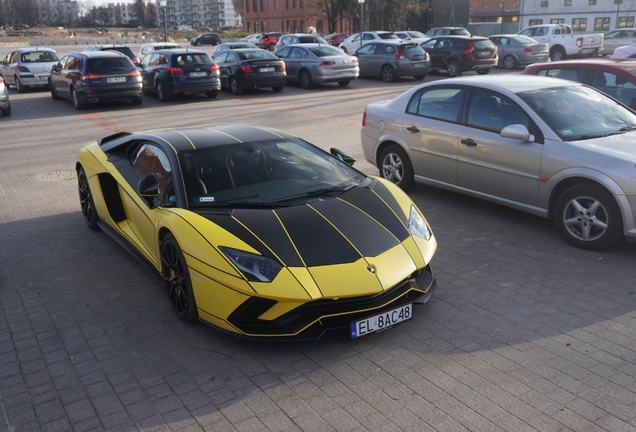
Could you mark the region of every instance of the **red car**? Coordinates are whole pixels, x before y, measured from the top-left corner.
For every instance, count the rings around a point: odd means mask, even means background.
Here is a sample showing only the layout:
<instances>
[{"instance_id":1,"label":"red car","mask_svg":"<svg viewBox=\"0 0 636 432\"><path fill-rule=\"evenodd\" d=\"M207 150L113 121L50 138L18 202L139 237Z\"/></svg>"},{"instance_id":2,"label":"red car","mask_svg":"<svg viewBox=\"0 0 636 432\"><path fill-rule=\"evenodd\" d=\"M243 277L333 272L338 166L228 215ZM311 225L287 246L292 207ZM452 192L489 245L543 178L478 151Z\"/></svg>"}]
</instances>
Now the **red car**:
<instances>
[{"instance_id":1,"label":"red car","mask_svg":"<svg viewBox=\"0 0 636 432\"><path fill-rule=\"evenodd\" d=\"M330 44L337 47L343 41L351 35L347 33L334 33L324 36L324 37Z\"/></svg>"},{"instance_id":2,"label":"red car","mask_svg":"<svg viewBox=\"0 0 636 432\"><path fill-rule=\"evenodd\" d=\"M536 63L526 67L522 74L554 77L583 83L595 88L600 91L629 106L636 110L636 59L608 59L586 59L541 63Z\"/></svg>"},{"instance_id":3,"label":"red car","mask_svg":"<svg viewBox=\"0 0 636 432\"><path fill-rule=\"evenodd\" d=\"M262 35L256 44L263 49L267 49L273 51L280 38L284 33L282 32L269 32L271 33L266 33Z\"/></svg>"}]
</instances>

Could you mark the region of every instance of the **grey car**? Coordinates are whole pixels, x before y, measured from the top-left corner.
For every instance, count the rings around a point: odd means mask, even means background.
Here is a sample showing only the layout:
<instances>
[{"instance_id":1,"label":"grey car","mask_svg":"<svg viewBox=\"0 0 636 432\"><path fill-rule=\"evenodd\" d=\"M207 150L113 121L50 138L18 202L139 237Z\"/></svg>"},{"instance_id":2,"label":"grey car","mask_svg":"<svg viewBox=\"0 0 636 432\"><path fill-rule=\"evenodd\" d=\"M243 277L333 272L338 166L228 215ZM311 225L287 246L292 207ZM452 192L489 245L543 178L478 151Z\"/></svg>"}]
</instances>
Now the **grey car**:
<instances>
[{"instance_id":1,"label":"grey car","mask_svg":"<svg viewBox=\"0 0 636 432\"><path fill-rule=\"evenodd\" d=\"M528 36L515 34L490 35L489 38L498 48L498 56L499 60L498 65L502 66L506 69L513 69L519 66L523 66L537 62L546 62L549 58L549 43L540 43Z\"/></svg>"},{"instance_id":2,"label":"grey car","mask_svg":"<svg viewBox=\"0 0 636 432\"><path fill-rule=\"evenodd\" d=\"M279 57L285 61L287 76L287 81L297 82L305 89L311 89L317 84L332 82L336 82L341 86L347 86L351 81L359 76L358 59L329 44L299 44L285 47L275 53Z\"/></svg>"},{"instance_id":3,"label":"grey car","mask_svg":"<svg viewBox=\"0 0 636 432\"><path fill-rule=\"evenodd\" d=\"M424 79L431 69L431 62L429 56L420 45L414 42L408 42L398 39L373 42L364 45L353 53L358 59L360 70L360 75L367 76L379 77L386 82L395 82L399 77L411 76L418 80Z\"/></svg>"},{"instance_id":4,"label":"grey car","mask_svg":"<svg viewBox=\"0 0 636 432\"><path fill-rule=\"evenodd\" d=\"M636 44L636 28L623 28L606 33L604 36L603 46L599 54L604 55L612 55L616 48Z\"/></svg>"},{"instance_id":5,"label":"grey car","mask_svg":"<svg viewBox=\"0 0 636 432\"><path fill-rule=\"evenodd\" d=\"M48 77L51 69L59 60L55 50L48 48L28 47L26 48L17 48L10 51L3 60L0 66L0 70L5 82L5 86L14 86L19 93L25 92L31 86L48 87Z\"/></svg>"},{"instance_id":6,"label":"grey car","mask_svg":"<svg viewBox=\"0 0 636 432\"><path fill-rule=\"evenodd\" d=\"M234 49L258 49L259 47L253 43L245 42L226 42L228 43L223 43L216 45L214 49L210 52L210 56L213 60L217 56L223 52L228 51Z\"/></svg>"},{"instance_id":7,"label":"grey car","mask_svg":"<svg viewBox=\"0 0 636 432\"><path fill-rule=\"evenodd\" d=\"M634 172L636 157L633 146L636 135L636 112L599 91L579 83L554 78L520 75L496 75L441 80L413 87L393 100L369 104L363 117L361 140L365 158L379 169L380 175L406 190L418 183L439 187L494 202L552 220L563 238L574 246L590 250L601 250L613 246L623 238L636 242L636 184Z\"/></svg>"},{"instance_id":8,"label":"grey car","mask_svg":"<svg viewBox=\"0 0 636 432\"><path fill-rule=\"evenodd\" d=\"M330 45L328 41L320 35L316 34L304 34L298 33L296 34L290 34L282 35L279 40L275 46L274 51L277 51L281 49L286 46L300 44L309 44L307 43L316 44L325 44Z\"/></svg>"},{"instance_id":9,"label":"grey car","mask_svg":"<svg viewBox=\"0 0 636 432\"><path fill-rule=\"evenodd\" d=\"M0 76L0 111L3 116L11 116L11 110L9 94L7 87L4 83L4 79Z\"/></svg>"}]
</instances>

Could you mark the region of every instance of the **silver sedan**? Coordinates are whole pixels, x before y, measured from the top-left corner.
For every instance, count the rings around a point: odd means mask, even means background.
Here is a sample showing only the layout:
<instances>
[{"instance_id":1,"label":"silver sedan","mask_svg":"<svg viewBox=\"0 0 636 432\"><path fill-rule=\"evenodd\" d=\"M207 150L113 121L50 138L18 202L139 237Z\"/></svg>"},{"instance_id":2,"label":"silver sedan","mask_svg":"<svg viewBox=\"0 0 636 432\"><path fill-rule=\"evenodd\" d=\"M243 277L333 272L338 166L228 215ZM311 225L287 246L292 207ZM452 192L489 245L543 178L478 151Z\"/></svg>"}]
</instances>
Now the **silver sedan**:
<instances>
[{"instance_id":1,"label":"silver sedan","mask_svg":"<svg viewBox=\"0 0 636 432\"><path fill-rule=\"evenodd\" d=\"M44 86L48 87L48 77L51 69L59 60L55 50L49 48L35 47L29 47L25 48L17 48L10 51L0 65L1 72L7 86L12 85L16 88L19 93L24 93L29 86Z\"/></svg>"},{"instance_id":2,"label":"silver sedan","mask_svg":"<svg viewBox=\"0 0 636 432\"><path fill-rule=\"evenodd\" d=\"M558 231L571 245L590 250L601 250L611 247L624 237L636 242L636 153L633 148L636 137L636 113L621 103L590 87L569 81L546 77L495 75L442 80L414 87L392 100L369 104L365 109L361 137L365 158L379 168L380 175L406 190L418 183L440 187L495 202L542 217L553 219Z\"/></svg>"},{"instance_id":3,"label":"silver sedan","mask_svg":"<svg viewBox=\"0 0 636 432\"><path fill-rule=\"evenodd\" d=\"M359 76L358 59L333 46L325 44L297 44L284 47L274 54L283 59L285 63L288 81L299 82L303 89L312 89L316 84L332 82L336 82L341 86L347 86L351 81Z\"/></svg>"},{"instance_id":4,"label":"silver sedan","mask_svg":"<svg viewBox=\"0 0 636 432\"><path fill-rule=\"evenodd\" d=\"M537 62L546 62L549 58L549 43L541 43L527 36L514 34L490 35L489 39L497 46L498 50L499 65L503 66L507 69L512 69L519 66L523 66Z\"/></svg>"},{"instance_id":5,"label":"silver sedan","mask_svg":"<svg viewBox=\"0 0 636 432\"><path fill-rule=\"evenodd\" d=\"M3 116L11 116L11 109L9 97L9 93L7 87L4 82L4 78L0 77L0 111Z\"/></svg>"}]
</instances>

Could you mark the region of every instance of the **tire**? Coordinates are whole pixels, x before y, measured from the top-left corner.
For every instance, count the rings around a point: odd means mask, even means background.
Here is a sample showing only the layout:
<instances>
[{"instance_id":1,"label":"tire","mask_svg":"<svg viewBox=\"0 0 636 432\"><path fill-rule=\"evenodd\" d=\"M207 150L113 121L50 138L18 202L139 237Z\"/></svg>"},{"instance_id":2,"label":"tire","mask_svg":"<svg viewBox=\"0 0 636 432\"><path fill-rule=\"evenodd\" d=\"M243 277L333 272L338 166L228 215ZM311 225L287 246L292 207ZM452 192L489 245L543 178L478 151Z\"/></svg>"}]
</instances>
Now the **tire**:
<instances>
[{"instance_id":1,"label":"tire","mask_svg":"<svg viewBox=\"0 0 636 432\"><path fill-rule=\"evenodd\" d=\"M424 80L426 76L425 74L423 75L416 75L415 74L414 79L419 81L421 80Z\"/></svg>"},{"instance_id":2,"label":"tire","mask_svg":"<svg viewBox=\"0 0 636 432\"><path fill-rule=\"evenodd\" d=\"M505 56L502 62L502 64L506 70L511 70L518 66L518 63L515 57L511 55L506 55L508 56Z\"/></svg>"},{"instance_id":3,"label":"tire","mask_svg":"<svg viewBox=\"0 0 636 432\"><path fill-rule=\"evenodd\" d=\"M382 67L381 72L381 77L384 82L394 82L397 80L397 76L395 72L391 66L387 65L386 65Z\"/></svg>"},{"instance_id":4,"label":"tire","mask_svg":"<svg viewBox=\"0 0 636 432\"><path fill-rule=\"evenodd\" d=\"M196 44L196 46L201 46L202 45L201 41L197 41Z\"/></svg>"},{"instance_id":5,"label":"tire","mask_svg":"<svg viewBox=\"0 0 636 432\"><path fill-rule=\"evenodd\" d=\"M84 169L80 166L77 171L78 185L78 189L81 209L84 220L89 228L93 230L99 230L98 223L98 217L87 176Z\"/></svg>"},{"instance_id":6,"label":"tire","mask_svg":"<svg viewBox=\"0 0 636 432\"><path fill-rule=\"evenodd\" d=\"M280 84L282 85L274 86L272 88L273 91L279 93L277 92L282 92L284 88L284 84Z\"/></svg>"},{"instance_id":7,"label":"tire","mask_svg":"<svg viewBox=\"0 0 636 432\"><path fill-rule=\"evenodd\" d=\"M156 90L157 98L162 102L168 102L170 99L170 95L167 94L163 85L159 81L156 85Z\"/></svg>"},{"instance_id":8,"label":"tire","mask_svg":"<svg viewBox=\"0 0 636 432\"><path fill-rule=\"evenodd\" d=\"M459 63L455 60L449 60L447 66L447 72L449 76L453 77L457 77L461 76L461 69Z\"/></svg>"},{"instance_id":9,"label":"tire","mask_svg":"<svg viewBox=\"0 0 636 432\"><path fill-rule=\"evenodd\" d=\"M52 99L55 100L57 100L61 99L59 95L57 94L52 82L49 79L49 85Z\"/></svg>"},{"instance_id":10,"label":"tire","mask_svg":"<svg viewBox=\"0 0 636 432\"><path fill-rule=\"evenodd\" d=\"M343 87L347 86L349 85L351 81L349 80L346 80L342 81L338 81L338 84Z\"/></svg>"},{"instance_id":11,"label":"tire","mask_svg":"<svg viewBox=\"0 0 636 432\"><path fill-rule=\"evenodd\" d=\"M218 95L218 90L216 89L213 90L206 93L206 94L208 98L213 99L217 97Z\"/></svg>"},{"instance_id":12,"label":"tire","mask_svg":"<svg viewBox=\"0 0 636 432\"><path fill-rule=\"evenodd\" d=\"M15 87L18 93L25 93L27 88L27 87L22 84L18 76L14 76L15 83Z\"/></svg>"},{"instance_id":13,"label":"tire","mask_svg":"<svg viewBox=\"0 0 636 432\"><path fill-rule=\"evenodd\" d=\"M167 234L164 238L161 244L161 252L162 274L169 300L178 318L184 321L189 322L195 321L198 317L196 303L193 292L188 268L182 252L176 240L172 234Z\"/></svg>"},{"instance_id":14,"label":"tire","mask_svg":"<svg viewBox=\"0 0 636 432\"><path fill-rule=\"evenodd\" d=\"M561 61L566 59L566 54L563 48L557 47L555 48L554 48L550 54L550 57L552 61Z\"/></svg>"},{"instance_id":15,"label":"tire","mask_svg":"<svg viewBox=\"0 0 636 432\"><path fill-rule=\"evenodd\" d=\"M131 99L131 103L134 105L140 105L142 104L144 99L143 96L139 96L141 97L136 97Z\"/></svg>"},{"instance_id":16,"label":"tire","mask_svg":"<svg viewBox=\"0 0 636 432\"><path fill-rule=\"evenodd\" d=\"M273 43L272 43L268 45L268 49L269 51L273 51L275 50L275 46L277 46Z\"/></svg>"},{"instance_id":17,"label":"tire","mask_svg":"<svg viewBox=\"0 0 636 432\"><path fill-rule=\"evenodd\" d=\"M492 68L487 68L483 69L477 69L477 73L480 75L486 75L490 73L491 69Z\"/></svg>"},{"instance_id":18,"label":"tire","mask_svg":"<svg viewBox=\"0 0 636 432\"><path fill-rule=\"evenodd\" d=\"M0 110L2 114L4 117L8 117L11 116L11 106L9 105L6 109L2 109Z\"/></svg>"},{"instance_id":19,"label":"tire","mask_svg":"<svg viewBox=\"0 0 636 432\"><path fill-rule=\"evenodd\" d=\"M76 91L74 87L71 90L72 101L74 106L76 110L81 110L85 108L85 104L80 101L79 96Z\"/></svg>"},{"instance_id":20,"label":"tire","mask_svg":"<svg viewBox=\"0 0 636 432\"><path fill-rule=\"evenodd\" d=\"M382 151L379 161L379 173L383 178L392 182L405 191L412 189L415 184L414 173L411 162L408 156L402 148L396 145L390 145Z\"/></svg>"},{"instance_id":21,"label":"tire","mask_svg":"<svg viewBox=\"0 0 636 432\"><path fill-rule=\"evenodd\" d=\"M315 85L312 79L311 74L306 70L304 70L300 72L299 76L299 80L300 86L304 89L311 89L315 87Z\"/></svg>"},{"instance_id":22,"label":"tire","mask_svg":"<svg viewBox=\"0 0 636 432\"><path fill-rule=\"evenodd\" d=\"M619 242L623 235L623 222L619 207L611 193L599 185L588 183L582 183L570 187L559 196L554 206L554 222L557 229L566 241L572 245L583 249L597 251L607 249Z\"/></svg>"},{"instance_id":23,"label":"tire","mask_svg":"<svg viewBox=\"0 0 636 432\"><path fill-rule=\"evenodd\" d=\"M243 87L239 85L235 78L231 78L229 85L230 91L233 95L242 95L244 91Z\"/></svg>"},{"instance_id":24,"label":"tire","mask_svg":"<svg viewBox=\"0 0 636 432\"><path fill-rule=\"evenodd\" d=\"M221 41L216 41L214 44L214 46L220 45L221 43Z\"/></svg>"}]
</instances>

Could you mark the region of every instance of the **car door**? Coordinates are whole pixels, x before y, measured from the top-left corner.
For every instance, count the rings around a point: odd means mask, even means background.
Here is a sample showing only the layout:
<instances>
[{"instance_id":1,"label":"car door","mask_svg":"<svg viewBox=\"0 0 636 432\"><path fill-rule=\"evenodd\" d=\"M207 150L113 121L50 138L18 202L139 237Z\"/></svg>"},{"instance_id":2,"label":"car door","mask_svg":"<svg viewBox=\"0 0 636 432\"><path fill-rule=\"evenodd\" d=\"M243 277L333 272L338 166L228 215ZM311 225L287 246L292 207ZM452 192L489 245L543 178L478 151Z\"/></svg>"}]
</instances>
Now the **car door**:
<instances>
[{"instance_id":1,"label":"car door","mask_svg":"<svg viewBox=\"0 0 636 432\"><path fill-rule=\"evenodd\" d=\"M374 75L373 65L374 59L374 55L377 48L377 43L371 43L363 46L358 49L355 54L358 59L358 64L360 72L360 75Z\"/></svg>"},{"instance_id":2,"label":"car door","mask_svg":"<svg viewBox=\"0 0 636 432\"><path fill-rule=\"evenodd\" d=\"M511 47L511 39L507 37L498 37L491 39L492 43L496 45L498 52L499 61L500 63L504 57L508 54L510 54L513 49Z\"/></svg>"},{"instance_id":3,"label":"car door","mask_svg":"<svg viewBox=\"0 0 636 432\"><path fill-rule=\"evenodd\" d=\"M69 99L71 98L71 88L75 81L79 79L81 75L81 59L75 56L69 55L65 63L60 62L62 67L56 87L56 91L59 96Z\"/></svg>"},{"instance_id":4,"label":"car door","mask_svg":"<svg viewBox=\"0 0 636 432\"><path fill-rule=\"evenodd\" d=\"M143 57L140 63L141 72L142 76L142 80L144 88L149 89L154 89L154 73L152 64L157 62L158 55L157 53L153 53L147 55Z\"/></svg>"},{"instance_id":5,"label":"car door","mask_svg":"<svg viewBox=\"0 0 636 432\"><path fill-rule=\"evenodd\" d=\"M228 56L231 51L223 52L213 59L214 63L219 67L219 75L220 81L222 86L229 86L229 76L231 75L231 71L230 67L232 62L228 63Z\"/></svg>"},{"instance_id":6,"label":"car door","mask_svg":"<svg viewBox=\"0 0 636 432\"><path fill-rule=\"evenodd\" d=\"M7 55L3 61L2 68L2 75L7 85L15 85L15 80L14 76L16 75L17 60L19 53L18 51L10 51Z\"/></svg>"},{"instance_id":7,"label":"car door","mask_svg":"<svg viewBox=\"0 0 636 432\"><path fill-rule=\"evenodd\" d=\"M465 90L462 86L452 85L437 85L432 87L425 88L415 93L411 99L404 114L399 120L402 136L408 147L413 160L415 175L453 185L457 185L457 159L459 131L460 127L457 123L464 97Z\"/></svg>"},{"instance_id":8,"label":"car door","mask_svg":"<svg viewBox=\"0 0 636 432\"><path fill-rule=\"evenodd\" d=\"M432 39L421 45L428 54L431 60L431 64L432 68L443 69L447 67L446 59L451 55L450 49L452 41L448 38L441 37Z\"/></svg>"},{"instance_id":9,"label":"car door","mask_svg":"<svg viewBox=\"0 0 636 432\"><path fill-rule=\"evenodd\" d=\"M541 157L543 146L539 131L525 111L508 97L488 89L473 88L467 96L468 105L464 124L459 127L459 141L457 165L457 174L458 186L492 196L522 203L527 205L536 206L541 176ZM536 137L533 142L502 137L500 133L503 128L513 124L525 126Z\"/></svg>"},{"instance_id":10,"label":"car door","mask_svg":"<svg viewBox=\"0 0 636 432\"><path fill-rule=\"evenodd\" d=\"M55 66L53 67L49 76L50 84L55 90L58 95L60 94L59 91L61 85L60 81L62 80L62 73L64 66L69 59L68 55L61 58Z\"/></svg>"}]
</instances>

